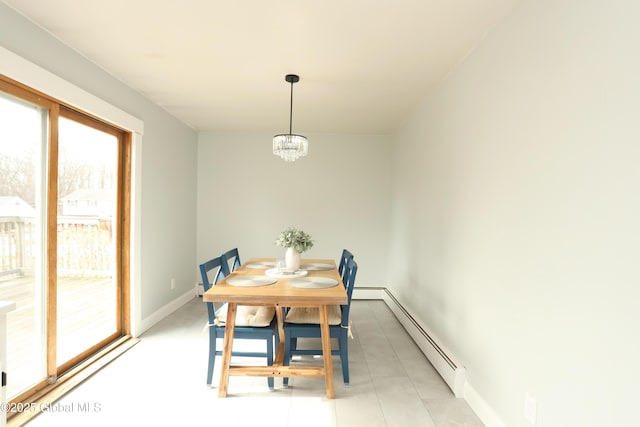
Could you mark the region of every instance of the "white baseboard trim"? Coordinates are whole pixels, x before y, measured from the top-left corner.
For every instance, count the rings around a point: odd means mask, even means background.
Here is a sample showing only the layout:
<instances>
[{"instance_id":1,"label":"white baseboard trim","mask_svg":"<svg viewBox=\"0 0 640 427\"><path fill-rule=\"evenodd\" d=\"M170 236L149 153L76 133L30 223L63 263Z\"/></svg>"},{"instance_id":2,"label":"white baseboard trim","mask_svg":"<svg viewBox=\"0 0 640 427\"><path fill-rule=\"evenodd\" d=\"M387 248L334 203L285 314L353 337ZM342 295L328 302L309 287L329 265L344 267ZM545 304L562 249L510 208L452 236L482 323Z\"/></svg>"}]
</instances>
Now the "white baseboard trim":
<instances>
[{"instance_id":1,"label":"white baseboard trim","mask_svg":"<svg viewBox=\"0 0 640 427\"><path fill-rule=\"evenodd\" d=\"M203 296L204 292L204 287L202 283L203 282L197 282L195 285L195 292L196 296Z\"/></svg>"},{"instance_id":2,"label":"white baseboard trim","mask_svg":"<svg viewBox=\"0 0 640 427\"><path fill-rule=\"evenodd\" d=\"M458 398L463 398L480 419L486 427L506 427L490 405L475 390L467 381L465 368L460 366L448 350L444 350L437 337L424 326L419 324L415 319L386 287L355 287L351 298L359 300L383 300L398 319L431 363L438 371ZM450 361L457 367L452 368ZM436 349L440 348L442 354Z\"/></svg>"},{"instance_id":3,"label":"white baseboard trim","mask_svg":"<svg viewBox=\"0 0 640 427\"><path fill-rule=\"evenodd\" d=\"M451 352L444 347L436 336L425 326L418 323L416 319L393 295L387 288L382 295L385 302L419 347L436 370L451 389L456 397L462 397L466 380L466 370L462 364L458 362Z\"/></svg>"},{"instance_id":4,"label":"white baseboard trim","mask_svg":"<svg viewBox=\"0 0 640 427\"><path fill-rule=\"evenodd\" d=\"M140 330L136 331L138 336L163 319L188 302L195 298L194 291L195 290L191 289L154 312L152 314L141 320Z\"/></svg>"},{"instance_id":5,"label":"white baseboard trim","mask_svg":"<svg viewBox=\"0 0 640 427\"><path fill-rule=\"evenodd\" d=\"M436 336L423 325L419 324L414 317L393 295L387 288L365 287L354 287L352 299L372 299L383 300L403 326L430 362L452 390L456 397L462 397L466 380L466 371L464 367L456 361L454 356L440 343Z\"/></svg>"},{"instance_id":6,"label":"white baseboard trim","mask_svg":"<svg viewBox=\"0 0 640 427\"><path fill-rule=\"evenodd\" d=\"M383 300L383 296L384 294L385 288L375 287L357 287L357 286L353 288L352 299L367 300Z\"/></svg>"},{"instance_id":7,"label":"white baseboard trim","mask_svg":"<svg viewBox=\"0 0 640 427\"><path fill-rule=\"evenodd\" d=\"M464 388L464 399L483 423L487 427L507 427L497 415L493 409L486 402L467 381Z\"/></svg>"}]
</instances>

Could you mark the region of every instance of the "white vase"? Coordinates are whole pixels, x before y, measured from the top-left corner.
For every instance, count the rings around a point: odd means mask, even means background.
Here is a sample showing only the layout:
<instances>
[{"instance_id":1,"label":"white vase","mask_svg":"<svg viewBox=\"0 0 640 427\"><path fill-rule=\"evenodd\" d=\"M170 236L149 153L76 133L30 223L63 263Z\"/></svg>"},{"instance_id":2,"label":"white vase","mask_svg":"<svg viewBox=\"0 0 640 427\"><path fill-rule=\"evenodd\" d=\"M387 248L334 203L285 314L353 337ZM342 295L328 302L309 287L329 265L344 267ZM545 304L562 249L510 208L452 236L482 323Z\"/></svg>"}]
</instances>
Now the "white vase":
<instances>
[{"instance_id":1,"label":"white vase","mask_svg":"<svg viewBox=\"0 0 640 427\"><path fill-rule=\"evenodd\" d=\"M294 248L290 247L286 249L285 257L285 261L287 270L291 272L299 270L301 255Z\"/></svg>"}]
</instances>

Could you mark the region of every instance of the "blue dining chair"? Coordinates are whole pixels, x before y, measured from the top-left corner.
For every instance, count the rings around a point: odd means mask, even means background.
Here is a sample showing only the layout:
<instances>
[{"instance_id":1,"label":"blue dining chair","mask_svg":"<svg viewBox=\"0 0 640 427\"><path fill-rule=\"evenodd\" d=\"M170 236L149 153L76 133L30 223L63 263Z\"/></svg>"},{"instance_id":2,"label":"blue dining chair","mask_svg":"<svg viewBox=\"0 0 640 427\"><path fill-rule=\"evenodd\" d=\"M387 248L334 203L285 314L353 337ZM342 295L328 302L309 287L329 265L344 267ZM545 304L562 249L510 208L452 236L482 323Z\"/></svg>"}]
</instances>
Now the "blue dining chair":
<instances>
[{"instance_id":1,"label":"blue dining chair","mask_svg":"<svg viewBox=\"0 0 640 427\"><path fill-rule=\"evenodd\" d=\"M348 260L354 258L354 256L349 250L345 249L343 249L340 260L339 264L338 269L339 274L344 283L346 283L346 281L343 274L344 274L344 268Z\"/></svg>"},{"instance_id":2,"label":"blue dining chair","mask_svg":"<svg viewBox=\"0 0 640 427\"><path fill-rule=\"evenodd\" d=\"M284 349L284 365L289 366L293 355L322 355L322 349L297 349L298 338L321 338L321 334L319 322L319 313L317 308L293 307L288 310L284 325L285 338ZM345 263L343 271L348 302L344 305L330 306L328 310L330 337L338 339L338 350L332 350L332 355L339 355L341 361L344 385L349 386L348 350L349 318L350 305L358 267L353 258L349 258ZM288 378L283 377L283 386L288 386Z\"/></svg>"},{"instance_id":3,"label":"blue dining chair","mask_svg":"<svg viewBox=\"0 0 640 427\"><path fill-rule=\"evenodd\" d=\"M234 340L241 339L264 340L266 344L266 351L232 351L232 356L253 357L266 357L267 365L272 365L274 357L274 336L276 341L276 349L279 343L274 307L252 306L238 306L234 336ZM227 303L217 309L212 302L206 302L208 314L209 340L209 350L207 380L207 385L211 386L216 355L222 355L222 351L216 348L217 339L224 338L225 331L226 313ZM230 274L228 261L225 254L200 264L200 272L205 292L218 283L222 279ZM268 377L268 389L274 389L274 377Z\"/></svg>"},{"instance_id":4,"label":"blue dining chair","mask_svg":"<svg viewBox=\"0 0 640 427\"><path fill-rule=\"evenodd\" d=\"M234 248L225 252L224 255L226 257L227 261L231 263L231 266L230 271L232 272L234 271L241 266L241 262L239 254L238 248Z\"/></svg>"}]
</instances>

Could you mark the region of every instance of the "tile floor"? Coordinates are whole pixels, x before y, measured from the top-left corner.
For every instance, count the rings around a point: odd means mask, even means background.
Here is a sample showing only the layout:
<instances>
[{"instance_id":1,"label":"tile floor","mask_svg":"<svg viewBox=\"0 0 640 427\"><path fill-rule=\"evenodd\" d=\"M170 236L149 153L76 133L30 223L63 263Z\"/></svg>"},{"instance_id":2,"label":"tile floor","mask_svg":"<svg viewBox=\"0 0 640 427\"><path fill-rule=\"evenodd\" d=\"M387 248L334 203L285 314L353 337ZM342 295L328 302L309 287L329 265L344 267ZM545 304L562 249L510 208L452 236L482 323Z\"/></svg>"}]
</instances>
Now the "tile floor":
<instances>
[{"instance_id":1,"label":"tile floor","mask_svg":"<svg viewBox=\"0 0 640 427\"><path fill-rule=\"evenodd\" d=\"M382 301L352 300L353 339L349 343L351 385L343 388L339 357L334 357L336 400L328 400L325 396L324 382L320 379L291 378L289 388L283 389L281 379L276 379L276 389L269 392L266 379L258 377L230 377L229 398L217 398L217 387L206 387L207 342L209 337L204 328L207 313L200 298L195 298L147 331L137 345L93 376L29 423L28 427L75 426L128 426L145 425L168 426L275 426L280 427L375 426L482 427L482 423L465 402L455 397ZM214 385L219 381L219 362L214 373ZM317 362L308 358L304 362Z\"/></svg>"}]
</instances>

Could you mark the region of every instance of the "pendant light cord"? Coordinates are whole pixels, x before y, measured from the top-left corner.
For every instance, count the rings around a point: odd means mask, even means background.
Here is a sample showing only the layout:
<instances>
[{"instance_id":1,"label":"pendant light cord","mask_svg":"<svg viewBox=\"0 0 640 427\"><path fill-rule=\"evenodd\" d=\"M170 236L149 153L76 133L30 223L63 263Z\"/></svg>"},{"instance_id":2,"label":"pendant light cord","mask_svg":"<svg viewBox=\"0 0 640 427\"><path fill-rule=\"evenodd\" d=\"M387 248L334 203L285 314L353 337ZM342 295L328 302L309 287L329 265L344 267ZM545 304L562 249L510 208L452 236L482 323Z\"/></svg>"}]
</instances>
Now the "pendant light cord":
<instances>
[{"instance_id":1,"label":"pendant light cord","mask_svg":"<svg viewBox=\"0 0 640 427\"><path fill-rule=\"evenodd\" d=\"M292 134L292 120L293 102L293 86L294 82L292 80L291 82L291 86L290 105L290 130L289 134Z\"/></svg>"}]
</instances>

